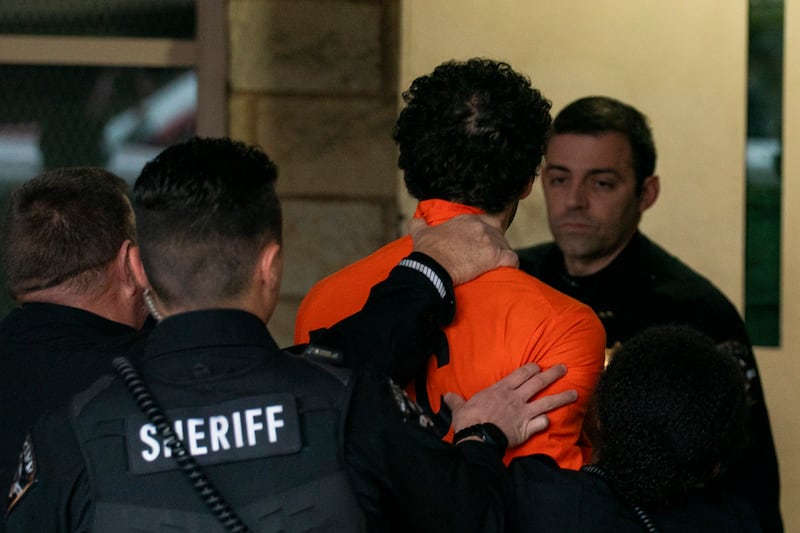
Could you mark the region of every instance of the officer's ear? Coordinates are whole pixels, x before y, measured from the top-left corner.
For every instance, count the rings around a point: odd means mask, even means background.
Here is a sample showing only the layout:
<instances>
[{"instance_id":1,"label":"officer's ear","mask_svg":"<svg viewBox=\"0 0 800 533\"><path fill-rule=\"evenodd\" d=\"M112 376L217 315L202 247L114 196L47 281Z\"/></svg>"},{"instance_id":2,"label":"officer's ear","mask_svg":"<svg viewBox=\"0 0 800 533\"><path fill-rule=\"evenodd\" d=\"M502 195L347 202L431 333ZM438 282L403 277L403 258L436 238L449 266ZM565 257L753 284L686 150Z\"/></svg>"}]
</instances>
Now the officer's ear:
<instances>
[{"instance_id":1,"label":"officer's ear","mask_svg":"<svg viewBox=\"0 0 800 533\"><path fill-rule=\"evenodd\" d=\"M658 198L660 190L660 183L658 175L652 175L645 178L642 184L642 188L638 200L638 209L640 214L652 206Z\"/></svg>"},{"instance_id":2,"label":"officer's ear","mask_svg":"<svg viewBox=\"0 0 800 533\"><path fill-rule=\"evenodd\" d=\"M136 246L130 240L125 240L120 247L113 262L114 272L119 282L120 286L129 296L138 290L137 285L131 271L129 254L131 249Z\"/></svg>"},{"instance_id":3,"label":"officer's ear","mask_svg":"<svg viewBox=\"0 0 800 533\"><path fill-rule=\"evenodd\" d=\"M270 241L262 250L257 267L257 274L262 284L276 292L279 288L281 283L283 266L282 250L281 245L274 241Z\"/></svg>"},{"instance_id":4,"label":"officer's ear","mask_svg":"<svg viewBox=\"0 0 800 533\"><path fill-rule=\"evenodd\" d=\"M271 241L262 250L255 269L255 280L258 290L255 294L257 298L253 311L267 324L276 307L282 278L283 262L281 246L276 241Z\"/></svg>"},{"instance_id":5,"label":"officer's ear","mask_svg":"<svg viewBox=\"0 0 800 533\"><path fill-rule=\"evenodd\" d=\"M141 259L139 247L132 244L129 248L127 253L128 261L128 267L137 286L143 290L150 288L150 284Z\"/></svg>"}]
</instances>

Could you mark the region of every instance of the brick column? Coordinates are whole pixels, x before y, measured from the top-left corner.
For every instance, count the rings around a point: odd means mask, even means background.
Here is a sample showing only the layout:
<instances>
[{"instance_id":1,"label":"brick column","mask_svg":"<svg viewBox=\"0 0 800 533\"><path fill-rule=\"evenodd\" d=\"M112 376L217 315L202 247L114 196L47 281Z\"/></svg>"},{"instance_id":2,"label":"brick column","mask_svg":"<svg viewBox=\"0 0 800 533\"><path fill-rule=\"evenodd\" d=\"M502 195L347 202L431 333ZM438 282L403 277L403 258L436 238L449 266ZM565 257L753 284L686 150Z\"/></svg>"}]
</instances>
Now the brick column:
<instances>
[{"instance_id":1,"label":"brick column","mask_svg":"<svg viewBox=\"0 0 800 533\"><path fill-rule=\"evenodd\" d=\"M290 344L297 305L313 283L337 269L365 255L396 236L397 202L396 150L390 136L397 110L398 0L370 1L319 0L229 0L228 9L230 32L230 137L260 145L279 165L278 191L284 207L285 266L281 300L269 327L280 344Z\"/></svg>"}]
</instances>

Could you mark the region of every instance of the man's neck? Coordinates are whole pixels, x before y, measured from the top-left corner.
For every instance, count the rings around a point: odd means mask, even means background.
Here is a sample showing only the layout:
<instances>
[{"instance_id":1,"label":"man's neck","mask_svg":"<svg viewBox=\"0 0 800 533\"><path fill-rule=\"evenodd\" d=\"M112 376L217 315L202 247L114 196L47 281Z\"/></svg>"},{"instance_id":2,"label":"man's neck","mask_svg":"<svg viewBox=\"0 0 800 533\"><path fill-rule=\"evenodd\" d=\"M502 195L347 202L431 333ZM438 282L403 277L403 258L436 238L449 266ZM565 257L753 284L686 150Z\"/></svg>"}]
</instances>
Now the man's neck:
<instances>
[{"instance_id":1,"label":"man's neck","mask_svg":"<svg viewBox=\"0 0 800 533\"><path fill-rule=\"evenodd\" d=\"M592 257L588 258L576 257L570 257L564 254L564 265L568 275L575 277L586 277L597 273L608 267L628 246L636 233L635 231L624 243L612 252L601 257Z\"/></svg>"},{"instance_id":2,"label":"man's neck","mask_svg":"<svg viewBox=\"0 0 800 533\"><path fill-rule=\"evenodd\" d=\"M133 317L121 307L121 303L116 301L105 292L98 294L80 294L58 286L51 288L31 292L17 298L17 304L34 303L45 303L65 306L83 310L112 321L127 325L137 330L142 325L136 324Z\"/></svg>"},{"instance_id":3,"label":"man's neck","mask_svg":"<svg viewBox=\"0 0 800 533\"><path fill-rule=\"evenodd\" d=\"M581 258L571 258L564 255L564 263L567 274L573 277L586 277L594 274L604 269L615 259L619 252L619 250L612 255L605 256L601 258L584 260Z\"/></svg>"},{"instance_id":4,"label":"man's neck","mask_svg":"<svg viewBox=\"0 0 800 533\"><path fill-rule=\"evenodd\" d=\"M160 301L155 304L163 318L178 314L216 309L222 309L242 311L255 315L266 324L272 312L272 305L263 299L254 291L249 291L246 293L233 298L193 302L194 303L180 302L168 307L163 305Z\"/></svg>"}]
</instances>

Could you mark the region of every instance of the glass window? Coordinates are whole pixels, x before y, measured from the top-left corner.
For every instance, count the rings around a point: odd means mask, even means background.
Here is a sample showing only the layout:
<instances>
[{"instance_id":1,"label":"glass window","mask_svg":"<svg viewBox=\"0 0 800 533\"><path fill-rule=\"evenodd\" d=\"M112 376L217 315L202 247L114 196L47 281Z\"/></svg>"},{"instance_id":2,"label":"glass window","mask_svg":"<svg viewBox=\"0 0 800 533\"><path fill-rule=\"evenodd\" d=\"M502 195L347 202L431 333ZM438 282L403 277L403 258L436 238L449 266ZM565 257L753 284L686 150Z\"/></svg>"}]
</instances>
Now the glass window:
<instances>
[{"instance_id":1,"label":"glass window","mask_svg":"<svg viewBox=\"0 0 800 533\"><path fill-rule=\"evenodd\" d=\"M0 34L29 35L48 35L137 37L191 39L195 36L195 0L3 0L0 10Z\"/></svg>"},{"instance_id":2,"label":"glass window","mask_svg":"<svg viewBox=\"0 0 800 533\"><path fill-rule=\"evenodd\" d=\"M135 178L142 163L168 145L186 138L194 132L197 86L194 69L7 65L0 66L0 125L0 181L6 183L28 179L42 170L58 167L84 165L103 166L127 179Z\"/></svg>"},{"instance_id":3,"label":"glass window","mask_svg":"<svg viewBox=\"0 0 800 533\"><path fill-rule=\"evenodd\" d=\"M0 4L0 136L0 217L7 206L9 190L46 169L65 166L88 165L103 166L132 183L144 164L169 145L193 135L199 128L203 135L223 135L225 120L225 50L222 0L3 0ZM0 318L14 305L4 289L4 276L0 265ZM198 86L201 79L204 87L203 112L198 111ZM202 38L209 46L200 48L196 42Z\"/></svg>"},{"instance_id":4,"label":"glass window","mask_svg":"<svg viewBox=\"0 0 800 533\"><path fill-rule=\"evenodd\" d=\"M782 0L749 0L749 55L746 166L747 164L746 201L745 321L752 341L755 345L776 346L780 344L780 283L781 189L783 50L783 26L784 8Z\"/></svg>"}]
</instances>

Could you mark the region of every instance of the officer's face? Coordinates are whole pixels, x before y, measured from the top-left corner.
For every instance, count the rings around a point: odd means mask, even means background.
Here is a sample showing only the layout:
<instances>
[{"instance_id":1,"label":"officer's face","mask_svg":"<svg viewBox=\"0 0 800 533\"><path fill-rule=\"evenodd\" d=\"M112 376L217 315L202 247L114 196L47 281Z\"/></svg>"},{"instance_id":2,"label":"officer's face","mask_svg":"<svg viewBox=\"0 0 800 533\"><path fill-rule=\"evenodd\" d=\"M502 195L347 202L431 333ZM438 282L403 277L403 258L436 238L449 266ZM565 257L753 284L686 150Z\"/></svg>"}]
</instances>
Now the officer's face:
<instances>
[{"instance_id":1,"label":"officer's face","mask_svg":"<svg viewBox=\"0 0 800 533\"><path fill-rule=\"evenodd\" d=\"M569 134L555 135L548 143L541 180L547 205L549 225L555 240L564 254L568 272L573 275L588 275L605 267L624 247L636 231L642 212L654 202L658 192L658 177L654 176L647 177L642 193L637 195L631 148L627 138L620 133L610 132L597 135Z\"/></svg>"}]
</instances>

